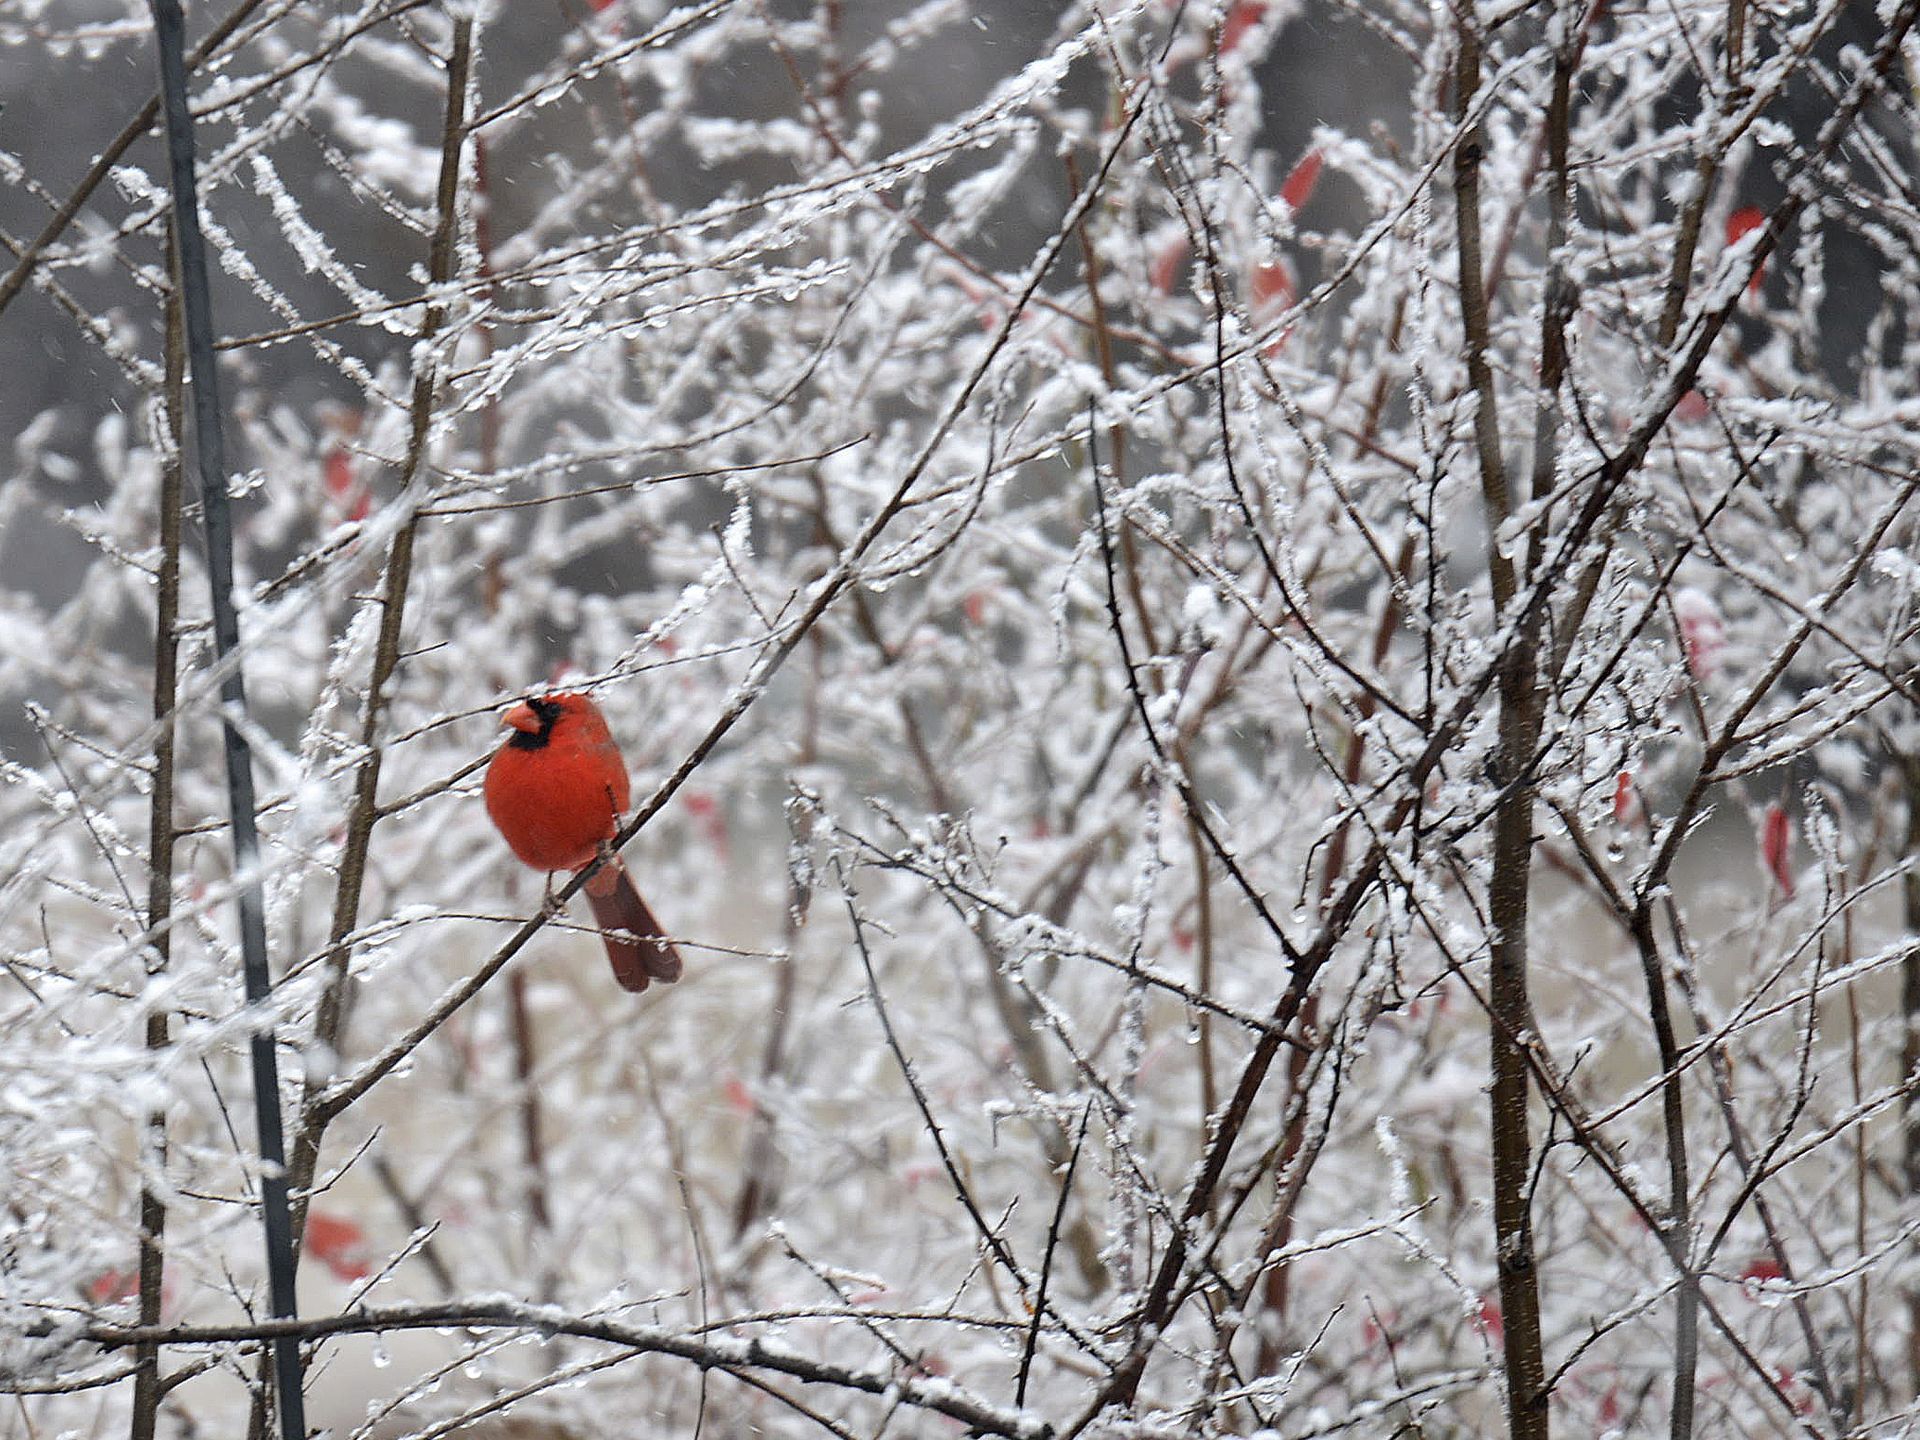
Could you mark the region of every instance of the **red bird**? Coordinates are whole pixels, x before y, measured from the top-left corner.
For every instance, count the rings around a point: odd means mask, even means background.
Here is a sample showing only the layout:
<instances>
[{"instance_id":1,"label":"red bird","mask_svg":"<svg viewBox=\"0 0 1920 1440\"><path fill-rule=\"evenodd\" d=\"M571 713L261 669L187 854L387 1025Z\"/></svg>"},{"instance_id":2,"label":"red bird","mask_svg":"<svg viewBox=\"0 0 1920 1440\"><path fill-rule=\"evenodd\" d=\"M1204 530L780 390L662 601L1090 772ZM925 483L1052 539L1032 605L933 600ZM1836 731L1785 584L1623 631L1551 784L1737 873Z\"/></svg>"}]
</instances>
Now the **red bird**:
<instances>
[{"instance_id":1,"label":"red bird","mask_svg":"<svg viewBox=\"0 0 1920 1440\"><path fill-rule=\"evenodd\" d=\"M483 786L487 812L515 855L532 868L547 872L580 870L604 854L630 798L628 769L598 707L586 694L566 693L528 699L506 711L501 724L512 732L490 762ZM651 979L672 983L682 975L683 959L639 894L620 859L613 855L584 886L618 983L632 993L646 990Z\"/></svg>"}]
</instances>

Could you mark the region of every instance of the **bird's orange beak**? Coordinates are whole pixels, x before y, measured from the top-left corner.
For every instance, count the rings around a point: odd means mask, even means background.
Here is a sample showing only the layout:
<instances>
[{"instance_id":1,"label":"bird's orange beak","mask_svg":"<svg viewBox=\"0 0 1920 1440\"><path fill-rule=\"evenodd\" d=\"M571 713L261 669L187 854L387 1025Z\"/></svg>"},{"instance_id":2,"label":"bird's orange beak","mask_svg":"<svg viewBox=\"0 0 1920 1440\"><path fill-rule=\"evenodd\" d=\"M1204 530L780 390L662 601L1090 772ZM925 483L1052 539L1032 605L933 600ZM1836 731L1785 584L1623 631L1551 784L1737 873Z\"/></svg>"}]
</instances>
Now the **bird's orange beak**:
<instances>
[{"instance_id":1,"label":"bird's orange beak","mask_svg":"<svg viewBox=\"0 0 1920 1440\"><path fill-rule=\"evenodd\" d=\"M502 728L511 728L525 733L538 735L542 727L540 719L528 703L522 702L514 705L502 717Z\"/></svg>"}]
</instances>

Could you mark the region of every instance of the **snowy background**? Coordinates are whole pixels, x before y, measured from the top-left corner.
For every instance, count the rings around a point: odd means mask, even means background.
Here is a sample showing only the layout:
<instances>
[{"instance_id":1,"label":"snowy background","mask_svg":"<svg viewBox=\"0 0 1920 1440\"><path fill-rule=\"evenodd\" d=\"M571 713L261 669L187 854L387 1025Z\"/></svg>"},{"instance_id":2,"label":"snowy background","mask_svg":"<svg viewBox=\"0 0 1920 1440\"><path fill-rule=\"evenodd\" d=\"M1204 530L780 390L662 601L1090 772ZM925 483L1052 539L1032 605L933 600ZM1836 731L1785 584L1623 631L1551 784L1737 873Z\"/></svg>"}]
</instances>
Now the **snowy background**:
<instances>
[{"instance_id":1,"label":"snowy background","mask_svg":"<svg viewBox=\"0 0 1920 1440\"><path fill-rule=\"evenodd\" d=\"M1920 728L1915 727L1916 4L1013 0L245 1L188 13L197 133L225 405L279 1053L301 1255L308 1425L337 1437L728 1435L1899 1435L1920 1385L1920 1116L1911 1115L1920 991ZM148 10L132 0L9 0L0 19L0 932L0 1435L266 1434L261 1207L218 713L192 445L168 343L167 191ZM642 825L625 858L689 959L686 979L635 998L614 988L582 904L542 921L543 878L513 863L477 793L505 705L552 684L592 691L628 756Z\"/></svg>"}]
</instances>

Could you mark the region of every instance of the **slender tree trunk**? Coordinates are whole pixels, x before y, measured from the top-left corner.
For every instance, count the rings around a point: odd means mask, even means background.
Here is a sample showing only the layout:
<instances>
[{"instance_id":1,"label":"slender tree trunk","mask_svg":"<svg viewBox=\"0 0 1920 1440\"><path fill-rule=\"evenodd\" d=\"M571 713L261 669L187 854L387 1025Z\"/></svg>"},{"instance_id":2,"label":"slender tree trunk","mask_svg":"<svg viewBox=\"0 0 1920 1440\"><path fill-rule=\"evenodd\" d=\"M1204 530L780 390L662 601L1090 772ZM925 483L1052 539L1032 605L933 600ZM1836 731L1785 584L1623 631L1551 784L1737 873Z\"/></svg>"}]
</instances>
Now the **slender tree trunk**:
<instances>
[{"instance_id":1,"label":"slender tree trunk","mask_svg":"<svg viewBox=\"0 0 1920 1440\"><path fill-rule=\"evenodd\" d=\"M1532 1158L1529 1123L1529 1079L1525 1046L1532 1024L1528 984L1530 883L1536 786L1533 770L1544 710L1535 622L1526 618L1512 638L1498 680L1500 715L1495 781L1501 788L1495 812L1489 908L1493 933L1489 984L1492 1178L1499 1293L1504 1332L1509 1432L1513 1440L1547 1440L1549 1422L1531 1211ZM1473 425L1487 538L1487 563L1496 628L1515 621L1516 564L1501 536L1515 509L1504 461L1492 370L1487 355L1491 323L1482 254L1479 175L1485 137L1475 117L1481 78L1481 34L1471 3L1458 9L1454 108L1463 130L1454 154L1453 185L1458 233L1458 268L1467 379L1475 400Z\"/></svg>"},{"instance_id":2,"label":"slender tree trunk","mask_svg":"<svg viewBox=\"0 0 1920 1440\"><path fill-rule=\"evenodd\" d=\"M1501 683L1499 781L1506 789L1495 817L1493 872L1488 904L1494 933L1491 949L1491 1118L1493 1197L1499 1291L1504 1331L1509 1427L1513 1440L1547 1440L1549 1425L1537 1274L1531 1218L1532 1158L1529 1121L1529 1083L1524 1041L1532 1028L1528 973L1530 878L1536 788L1528 771L1541 729L1541 697L1535 686L1535 652L1530 642L1516 645Z\"/></svg>"},{"instance_id":3,"label":"slender tree trunk","mask_svg":"<svg viewBox=\"0 0 1920 1440\"><path fill-rule=\"evenodd\" d=\"M170 920L173 882L175 733L172 716L176 704L182 496L184 483L185 338L177 287L167 301L164 358L165 455L161 467L158 522L161 556L157 575L152 711L158 729L154 743L148 855L149 882L146 924L151 934L148 973L164 971L171 956ZM155 1188L154 1178L165 1164L167 1139L165 1110L157 1108L148 1116L143 1164L150 1172L143 1176L140 1199L138 1280L140 1325L147 1327L159 1324L164 1284L165 1201ZM154 1440L160 1394L157 1344L137 1346L130 1440ZM156 1055L170 1044L168 1011L157 1006L146 1016L145 1045Z\"/></svg>"}]
</instances>

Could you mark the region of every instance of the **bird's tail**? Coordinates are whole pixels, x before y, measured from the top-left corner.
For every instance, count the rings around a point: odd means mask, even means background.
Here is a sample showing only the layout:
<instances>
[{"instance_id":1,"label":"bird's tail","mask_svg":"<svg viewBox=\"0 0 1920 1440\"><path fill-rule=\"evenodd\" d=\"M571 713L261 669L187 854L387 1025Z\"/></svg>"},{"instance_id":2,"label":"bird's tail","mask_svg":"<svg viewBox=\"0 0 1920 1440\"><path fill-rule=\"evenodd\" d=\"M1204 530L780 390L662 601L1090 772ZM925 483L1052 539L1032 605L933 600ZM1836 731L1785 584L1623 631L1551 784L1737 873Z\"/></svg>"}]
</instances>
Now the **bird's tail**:
<instances>
[{"instance_id":1,"label":"bird's tail","mask_svg":"<svg viewBox=\"0 0 1920 1440\"><path fill-rule=\"evenodd\" d=\"M585 888L597 924L601 927L606 950L618 983L626 990L637 993L646 990L651 979L671 983L682 976L683 959L638 893L625 866L616 859L591 876Z\"/></svg>"}]
</instances>

